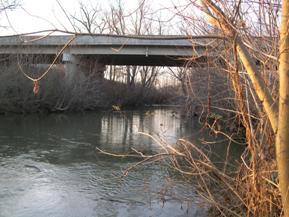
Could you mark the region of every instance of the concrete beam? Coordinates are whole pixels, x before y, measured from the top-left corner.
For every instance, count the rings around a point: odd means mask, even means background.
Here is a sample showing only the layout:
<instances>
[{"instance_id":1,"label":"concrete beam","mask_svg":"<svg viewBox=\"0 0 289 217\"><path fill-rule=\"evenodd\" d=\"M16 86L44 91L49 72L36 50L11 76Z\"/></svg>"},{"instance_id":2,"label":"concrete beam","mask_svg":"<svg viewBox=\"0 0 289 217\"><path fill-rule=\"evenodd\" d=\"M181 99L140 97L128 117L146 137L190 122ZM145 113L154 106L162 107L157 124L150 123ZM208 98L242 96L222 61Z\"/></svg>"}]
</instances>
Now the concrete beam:
<instances>
[{"instance_id":1,"label":"concrete beam","mask_svg":"<svg viewBox=\"0 0 289 217\"><path fill-rule=\"evenodd\" d=\"M105 64L126 65L140 65L163 66L177 66L184 65L187 59L193 57L194 61L197 62L208 56L216 56L219 54L213 49L208 49L208 44L212 44L213 39L209 38L196 37L189 39L183 36L127 36L105 35L78 35L72 43L66 48L64 52L74 55L96 58ZM39 63L41 63L41 58L36 58L38 55L48 55L55 56L69 40L73 36L50 36L37 40L36 36L25 36L20 37L0 37L0 55L9 54L21 54L35 56L34 59L39 59Z\"/></svg>"}]
</instances>

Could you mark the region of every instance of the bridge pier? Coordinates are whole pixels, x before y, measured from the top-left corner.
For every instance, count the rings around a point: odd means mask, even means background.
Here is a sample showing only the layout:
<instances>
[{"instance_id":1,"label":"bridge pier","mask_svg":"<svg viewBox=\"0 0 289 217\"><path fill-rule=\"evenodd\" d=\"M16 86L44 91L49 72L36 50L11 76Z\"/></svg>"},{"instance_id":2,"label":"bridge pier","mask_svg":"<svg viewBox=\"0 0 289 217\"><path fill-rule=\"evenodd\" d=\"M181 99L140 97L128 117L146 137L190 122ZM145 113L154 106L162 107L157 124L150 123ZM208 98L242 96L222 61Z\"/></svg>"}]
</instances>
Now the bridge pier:
<instances>
[{"instance_id":1,"label":"bridge pier","mask_svg":"<svg viewBox=\"0 0 289 217\"><path fill-rule=\"evenodd\" d=\"M105 64L101 63L95 58L88 57L81 55L76 55L68 53L64 53L63 55L63 59L62 60L64 64L65 78L68 83L70 83L75 79L83 79L87 78L99 80L99 81L103 79L104 77L104 72L106 68Z\"/></svg>"}]
</instances>

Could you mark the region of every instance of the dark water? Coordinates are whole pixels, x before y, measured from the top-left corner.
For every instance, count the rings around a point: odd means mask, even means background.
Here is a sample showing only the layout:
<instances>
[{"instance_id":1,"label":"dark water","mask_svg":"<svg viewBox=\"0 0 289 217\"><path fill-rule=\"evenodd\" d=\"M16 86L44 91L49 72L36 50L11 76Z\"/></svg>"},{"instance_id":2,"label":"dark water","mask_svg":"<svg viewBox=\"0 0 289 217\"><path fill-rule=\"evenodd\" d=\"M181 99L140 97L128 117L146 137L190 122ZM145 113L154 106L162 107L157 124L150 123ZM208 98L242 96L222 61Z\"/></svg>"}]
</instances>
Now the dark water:
<instances>
[{"instance_id":1,"label":"dark water","mask_svg":"<svg viewBox=\"0 0 289 217\"><path fill-rule=\"evenodd\" d=\"M179 177L170 177L168 170L159 163L154 163L135 168L129 172L128 176L122 178L122 171L131 165L137 162L137 159L119 158L103 155L96 151L96 147L114 153L127 153L133 148L146 153L158 151L159 147L150 138L136 133L140 131L164 138L168 143L174 143L177 138L188 135L197 137L200 133L198 123L187 124L181 119L179 114L172 113L173 109L157 109L149 111L137 111L121 113L98 113L40 116L36 115L28 116L6 116L0 117L0 217L64 217L73 216L77 217L106 216L162 216L166 217L177 216L203 216L205 209L195 203L199 200L194 191L194 186L186 182Z\"/></svg>"}]
</instances>

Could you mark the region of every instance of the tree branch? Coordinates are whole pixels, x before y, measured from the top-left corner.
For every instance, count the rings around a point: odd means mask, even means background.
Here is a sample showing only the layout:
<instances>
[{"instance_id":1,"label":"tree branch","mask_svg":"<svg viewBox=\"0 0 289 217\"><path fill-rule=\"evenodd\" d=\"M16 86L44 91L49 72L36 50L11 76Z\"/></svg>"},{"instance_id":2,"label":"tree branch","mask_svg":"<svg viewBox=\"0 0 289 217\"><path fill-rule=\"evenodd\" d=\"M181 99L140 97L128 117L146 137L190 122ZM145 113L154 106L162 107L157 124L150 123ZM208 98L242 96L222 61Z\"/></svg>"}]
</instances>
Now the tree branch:
<instances>
[{"instance_id":1,"label":"tree branch","mask_svg":"<svg viewBox=\"0 0 289 217\"><path fill-rule=\"evenodd\" d=\"M278 114L278 107L277 103L275 103L271 94L260 74L256 65L253 61L253 59L248 51L241 38L238 34L238 32L235 27L221 9L215 4L210 0L201 0L204 6L207 14L212 25L216 26L222 30L235 41L238 55L247 72L258 97L264 107L264 109L270 121L272 129L276 132L277 128Z\"/></svg>"}]
</instances>

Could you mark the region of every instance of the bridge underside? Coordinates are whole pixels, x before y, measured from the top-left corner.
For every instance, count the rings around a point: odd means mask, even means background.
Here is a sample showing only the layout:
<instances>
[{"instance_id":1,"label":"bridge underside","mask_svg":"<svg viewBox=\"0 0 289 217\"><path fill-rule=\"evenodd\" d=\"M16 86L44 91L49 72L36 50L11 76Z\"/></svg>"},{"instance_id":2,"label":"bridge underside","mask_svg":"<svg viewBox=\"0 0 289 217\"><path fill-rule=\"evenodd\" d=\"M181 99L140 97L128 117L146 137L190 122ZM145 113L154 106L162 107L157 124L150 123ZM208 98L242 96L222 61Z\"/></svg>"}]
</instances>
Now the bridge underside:
<instances>
[{"instance_id":1,"label":"bridge underside","mask_svg":"<svg viewBox=\"0 0 289 217\"><path fill-rule=\"evenodd\" d=\"M96 61L105 65L129 65L152 66L175 66L179 67L186 66L198 66L203 64L207 62L208 58L207 56L201 56L193 59L189 56L185 57L181 57L158 55L151 56L137 55L74 55L84 61L92 61L90 62ZM21 54L17 55L13 54L9 55L3 54L0 57L0 62L14 62L16 61L22 64L52 64L57 55L47 54ZM60 55L55 62L57 64L65 64L67 61L64 60L63 55Z\"/></svg>"},{"instance_id":2,"label":"bridge underside","mask_svg":"<svg viewBox=\"0 0 289 217\"><path fill-rule=\"evenodd\" d=\"M86 59L91 61L96 60L100 63L107 65L130 65L151 66L180 66L178 67L184 66L188 64L192 66L196 64L205 63L207 59L207 57L199 57L194 60L195 61L190 62L191 57L189 56L185 57L165 56L152 56L124 55L88 55L82 55L81 59Z\"/></svg>"}]
</instances>

